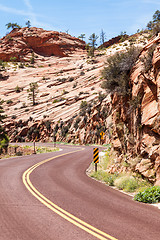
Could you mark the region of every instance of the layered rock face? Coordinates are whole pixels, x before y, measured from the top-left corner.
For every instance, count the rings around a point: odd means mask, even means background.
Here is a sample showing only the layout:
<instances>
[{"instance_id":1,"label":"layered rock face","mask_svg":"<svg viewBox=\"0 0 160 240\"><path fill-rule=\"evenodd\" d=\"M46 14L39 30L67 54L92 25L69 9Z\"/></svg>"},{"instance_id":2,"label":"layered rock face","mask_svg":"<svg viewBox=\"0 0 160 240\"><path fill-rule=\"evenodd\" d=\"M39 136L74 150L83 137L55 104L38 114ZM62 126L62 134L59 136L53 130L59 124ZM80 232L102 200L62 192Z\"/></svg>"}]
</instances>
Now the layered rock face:
<instances>
[{"instance_id":1,"label":"layered rock face","mask_svg":"<svg viewBox=\"0 0 160 240\"><path fill-rule=\"evenodd\" d=\"M137 63L132 72L130 80L131 88L131 96L127 98L123 97L119 97L115 93L112 97L113 136L112 140L113 148L119 152L119 166L122 159L122 153L131 156L126 159L126 161L133 170L141 174L157 184L160 185L160 33L159 36L152 39L145 47L142 51L137 62ZM149 53L154 46L153 57L149 62Z\"/></svg>"},{"instance_id":2,"label":"layered rock face","mask_svg":"<svg viewBox=\"0 0 160 240\"><path fill-rule=\"evenodd\" d=\"M26 28L16 29L12 30L10 33L1 39L0 58L1 60L5 61L9 61L11 57L16 57L16 60L22 61L28 60L24 58L28 54L34 52L40 55L47 56L58 56L62 57L66 56L73 51L77 49L85 49L85 42L77 38L73 37L68 34L59 32L51 31L47 31L40 28L37 28L33 27L29 28L25 27Z\"/></svg>"},{"instance_id":3,"label":"layered rock face","mask_svg":"<svg viewBox=\"0 0 160 240\"><path fill-rule=\"evenodd\" d=\"M113 45L114 44L119 43L121 38L121 36L118 36L113 38L108 41L104 42L104 44L103 44L98 48L102 48L103 47L107 48Z\"/></svg>"}]
</instances>

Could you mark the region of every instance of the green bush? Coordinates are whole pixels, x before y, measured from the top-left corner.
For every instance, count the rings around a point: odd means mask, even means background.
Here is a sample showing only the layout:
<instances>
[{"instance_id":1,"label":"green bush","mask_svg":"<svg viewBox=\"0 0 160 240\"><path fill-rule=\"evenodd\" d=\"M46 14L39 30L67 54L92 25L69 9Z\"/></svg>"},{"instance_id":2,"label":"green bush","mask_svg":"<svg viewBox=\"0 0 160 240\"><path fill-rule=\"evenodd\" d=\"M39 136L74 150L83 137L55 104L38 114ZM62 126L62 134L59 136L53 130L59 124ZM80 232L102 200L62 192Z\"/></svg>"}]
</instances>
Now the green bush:
<instances>
[{"instance_id":1,"label":"green bush","mask_svg":"<svg viewBox=\"0 0 160 240\"><path fill-rule=\"evenodd\" d=\"M148 203L156 203L160 201L160 186L155 186L151 187L146 189L147 190L141 191L135 195L134 200L141 202Z\"/></svg>"},{"instance_id":2,"label":"green bush","mask_svg":"<svg viewBox=\"0 0 160 240\"><path fill-rule=\"evenodd\" d=\"M15 92L18 93L22 92L21 91L21 88L17 85L15 88Z\"/></svg>"},{"instance_id":3,"label":"green bush","mask_svg":"<svg viewBox=\"0 0 160 240\"><path fill-rule=\"evenodd\" d=\"M96 178L98 180L102 180L102 171L98 171L96 172L92 172L90 176L93 178Z\"/></svg>"},{"instance_id":4,"label":"green bush","mask_svg":"<svg viewBox=\"0 0 160 240\"><path fill-rule=\"evenodd\" d=\"M102 72L102 76L105 80L102 84L102 88L106 89L107 90L112 93L116 91L117 92L120 94L127 95L129 90L129 80L130 72L135 63L140 52L140 49L132 47L125 52L117 53L107 58L106 66L104 68Z\"/></svg>"},{"instance_id":5,"label":"green bush","mask_svg":"<svg viewBox=\"0 0 160 240\"><path fill-rule=\"evenodd\" d=\"M73 88L76 88L77 86L77 82L73 84Z\"/></svg>"},{"instance_id":6,"label":"green bush","mask_svg":"<svg viewBox=\"0 0 160 240\"><path fill-rule=\"evenodd\" d=\"M104 177L104 181L107 185L112 186L114 186L114 182L117 176L115 175L117 174L112 174L106 173Z\"/></svg>"},{"instance_id":7,"label":"green bush","mask_svg":"<svg viewBox=\"0 0 160 240\"><path fill-rule=\"evenodd\" d=\"M80 109L82 109L87 108L88 104L87 101L82 101L80 105Z\"/></svg>"},{"instance_id":8,"label":"green bush","mask_svg":"<svg viewBox=\"0 0 160 240\"><path fill-rule=\"evenodd\" d=\"M132 176L128 176L129 175L125 176L122 176L116 179L114 183L115 186L119 189L123 190L127 192L133 192L137 189L139 185L137 180Z\"/></svg>"},{"instance_id":9,"label":"green bush","mask_svg":"<svg viewBox=\"0 0 160 240\"><path fill-rule=\"evenodd\" d=\"M86 72L82 71L80 72L80 76L82 76L86 74L84 73Z\"/></svg>"},{"instance_id":10,"label":"green bush","mask_svg":"<svg viewBox=\"0 0 160 240\"><path fill-rule=\"evenodd\" d=\"M2 149L5 149L6 152L9 144L9 138L6 133L3 133L2 135L2 128L0 128L0 134L1 132L0 139L0 155L2 151Z\"/></svg>"},{"instance_id":11,"label":"green bush","mask_svg":"<svg viewBox=\"0 0 160 240\"><path fill-rule=\"evenodd\" d=\"M116 174L112 174L102 171L98 171L96 172L92 172L90 176L97 179L98 180L105 182L106 184L110 186L114 186L114 182L116 178Z\"/></svg>"},{"instance_id":12,"label":"green bush","mask_svg":"<svg viewBox=\"0 0 160 240\"><path fill-rule=\"evenodd\" d=\"M69 130L69 127L67 126L62 126L61 133L63 138L64 137L67 135L67 134Z\"/></svg>"},{"instance_id":13,"label":"green bush","mask_svg":"<svg viewBox=\"0 0 160 240\"><path fill-rule=\"evenodd\" d=\"M15 119L18 117L16 115L11 115L13 116L10 118Z\"/></svg>"},{"instance_id":14,"label":"green bush","mask_svg":"<svg viewBox=\"0 0 160 240\"><path fill-rule=\"evenodd\" d=\"M15 57L10 57L10 61L12 62L16 62L17 58Z\"/></svg>"},{"instance_id":15,"label":"green bush","mask_svg":"<svg viewBox=\"0 0 160 240\"><path fill-rule=\"evenodd\" d=\"M21 61L18 67L20 68L24 68L24 65Z\"/></svg>"},{"instance_id":16,"label":"green bush","mask_svg":"<svg viewBox=\"0 0 160 240\"><path fill-rule=\"evenodd\" d=\"M79 122L82 120L78 117L75 122L74 125L74 127L77 131L79 124Z\"/></svg>"},{"instance_id":17,"label":"green bush","mask_svg":"<svg viewBox=\"0 0 160 240\"><path fill-rule=\"evenodd\" d=\"M143 70L144 72L148 72L153 66L152 62L153 58L154 51L156 47L156 44L154 44L148 51L146 55L142 58L141 59L143 63L144 69Z\"/></svg>"},{"instance_id":18,"label":"green bush","mask_svg":"<svg viewBox=\"0 0 160 240\"><path fill-rule=\"evenodd\" d=\"M14 102L10 99L11 100L7 100L6 103L9 104L13 103Z\"/></svg>"}]
</instances>

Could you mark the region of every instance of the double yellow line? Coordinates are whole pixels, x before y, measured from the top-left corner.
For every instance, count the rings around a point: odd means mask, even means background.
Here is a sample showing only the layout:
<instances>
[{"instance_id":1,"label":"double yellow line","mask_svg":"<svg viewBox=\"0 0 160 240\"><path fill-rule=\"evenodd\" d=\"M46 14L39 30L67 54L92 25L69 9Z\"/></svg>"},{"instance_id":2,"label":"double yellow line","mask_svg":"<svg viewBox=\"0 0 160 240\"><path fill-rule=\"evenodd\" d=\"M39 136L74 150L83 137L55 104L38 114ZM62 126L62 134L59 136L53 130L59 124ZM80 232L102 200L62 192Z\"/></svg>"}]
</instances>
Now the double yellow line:
<instances>
[{"instance_id":1,"label":"double yellow line","mask_svg":"<svg viewBox=\"0 0 160 240\"><path fill-rule=\"evenodd\" d=\"M51 210L71 223L90 234L99 239L102 240L110 239L111 240L117 240L117 239L102 231L85 222L66 211L58 206L48 199L37 190L33 185L30 180L30 174L37 168L43 164L48 162L56 158L60 157L73 153L83 150L83 149L79 150L78 150L63 154L44 160L34 165L28 169L23 173L22 179L24 184L31 194L36 198L43 204Z\"/></svg>"}]
</instances>

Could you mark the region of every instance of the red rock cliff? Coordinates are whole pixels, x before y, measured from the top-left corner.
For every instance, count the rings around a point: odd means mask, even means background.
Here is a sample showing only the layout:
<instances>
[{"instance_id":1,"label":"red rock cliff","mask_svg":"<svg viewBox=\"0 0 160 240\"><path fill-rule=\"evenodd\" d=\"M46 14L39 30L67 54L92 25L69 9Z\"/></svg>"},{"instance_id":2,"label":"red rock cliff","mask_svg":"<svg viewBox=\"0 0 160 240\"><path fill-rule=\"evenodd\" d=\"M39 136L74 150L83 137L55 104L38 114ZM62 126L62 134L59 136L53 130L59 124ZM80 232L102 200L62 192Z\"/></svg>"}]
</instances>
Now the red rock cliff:
<instances>
[{"instance_id":1,"label":"red rock cliff","mask_svg":"<svg viewBox=\"0 0 160 240\"><path fill-rule=\"evenodd\" d=\"M18 61L19 60L23 60L23 57L32 52L33 51L38 54L45 56L51 56L53 55L62 57L67 55L73 51L77 49L85 49L85 42L77 38L73 37L68 34L59 32L51 31L46 31L40 28L37 28L33 27L29 28L25 27L26 28L16 29L12 30L10 33L1 39L0 58L1 59L5 61L9 61L11 57L16 57Z\"/></svg>"},{"instance_id":2,"label":"red rock cliff","mask_svg":"<svg viewBox=\"0 0 160 240\"><path fill-rule=\"evenodd\" d=\"M112 140L113 148L119 152L119 161L122 161L122 154L128 154L127 162L131 167L133 169L157 184L160 185L160 34L158 36L150 40L148 44L144 48L132 72L130 80L131 88L131 96L127 99L120 97L116 93L112 97L113 136ZM154 47L153 56L151 60L151 68L146 71L144 68L144 63L143 59L147 57L147 53Z\"/></svg>"}]
</instances>

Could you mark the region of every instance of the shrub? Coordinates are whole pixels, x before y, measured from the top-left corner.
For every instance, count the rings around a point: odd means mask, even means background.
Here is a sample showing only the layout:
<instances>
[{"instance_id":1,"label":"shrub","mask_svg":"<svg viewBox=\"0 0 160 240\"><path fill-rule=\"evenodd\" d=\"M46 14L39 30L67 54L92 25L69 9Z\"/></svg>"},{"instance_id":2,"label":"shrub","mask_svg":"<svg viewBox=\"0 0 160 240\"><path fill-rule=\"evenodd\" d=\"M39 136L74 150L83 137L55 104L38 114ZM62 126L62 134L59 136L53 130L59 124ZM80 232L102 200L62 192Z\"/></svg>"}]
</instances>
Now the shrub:
<instances>
[{"instance_id":1,"label":"shrub","mask_svg":"<svg viewBox=\"0 0 160 240\"><path fill-rule=\"evenodd\" d=\"M48 131L52 130L51 129L51 121L47 120L49 121L47 121L44 123Z\"/></svg>"},{"instance_id":2,"label":"shrub","mask_svg":"<svg viewBox=\"0 0 160 240\"><path fill-rule=\"evenodd\" d=\"M22 92L21 91L21 88L17 85L15 88L15 92L18 93Z\"/></svg>"},{"instance_id":3,"label":"shrub","mask_svg":"<svg viewBox=\"0 0 160 240\"><path fill-rule=\"evenodd\" d=\"M15 57L10 57L10 61L12 62L16 62L17 58Z\"/></svg>"},{"instance_id":4,"label":"shrub","mask_svg":"<svg viewBox=\"0 0 160 240\"><path fill-rule=\"evenodd\" d=\"M61 133L63 138L64 137L65 137L69 130L69 127L67 126L62 126Z\"/></svg>"},{"instance_id":5,"label":"shrub","mask_svg":"<svg viewBox=\"0 0 160 240\"><path fill-rule=\"evenodd\" d=\"M74 81L74 77L71 77L67 80L70 82Z\"/></svg>"},{"instance_id":6,"label":"shrub","mask_svg":"<svg viewBox=\"0 0 160 240\"><path fill-rule=\"evenodd\" d=\"M134 200L141 202L148 203L156 203L160 201L160 186L155 186L151 187L146 189L147 190L141 191L135 195Z\"/></svg>"},{"instance_id":7,"label":"shrub","mask_svg":"<svg viewBox=\"0 0 160 240\"><path fill-rule=\"evenodd\" d=\"M84 73L86 72L82 71L80 72L80 76L82 76L86 74Z\"/></svg>"},{"instance_id":8,"label":"shrub","mask_svg":"<svg viewBox=\"0 0 160 240\"><path fill-rule=\"evenodd\" d=\"M70 93L64 89L63 90L62 94L64 95Z\"/></svg>"},{"instance_id":9,"label":"shrub","mask_svg":"<svg viewBox=\"0 0 160 240\"><path fill-rule=\"evenodd\" d=\"M11 115L13 116L10 118L15 119L18 117L16 115Z\"/></svg>"},{"instance_id":10,"label":"shrub","mask_svg":"<svg viewBox=\"0 0 160 240\"><path fill-rule=\"evenodd\" d=\"M58 124L56 124L54 128L54 132L56 132L56 134L59 128Z\"/></svg>"},{"instance_id":11,"label":"shrub","mask_svg":"<svg viewBox=\"0 0 160 240\"><path fill-rule=\"evenodd\" d=\"M106 95L100 92L97 94L99 94L98 97L99 102L102 103L103 100L105 99Z\"/></svg>"},{"instance_id":12,"label":"shrub","mask_svg":"<svg viewBox=\"0 0 160 240\"><path fill-rule=\"evenodd\" d=\"M74 127L77 131L79 124L79 122L82 120L78 117L75 122L74 125Z\"/></svg>"},{"instance_id":13,"label":"shrub","mask_svg":"<svg viewBox=\"0 0 160 240\"><path fill-rule=\"evenodd\" d=\"M77 82L73 84L73 88L76 88L77 86Z\"/></svg>"},{"instance_id":14,"label":"shrub","mask_svg":"<svg viewBox=\"0 0 160 240\"><path fill-rule=\"evenodd\" d=\"M2 149L4 149L7 154L7 151L9 143L9 138L6 133L3 133L3 135L1 134L0 139L0 155L2 153ZM0 131L1 129L1 133L2 132L3 129L1 127Z\"/></svg>"},{"instance_id":15,"label":"shrub","mask_svg":"<svg viewBox=\"0 0 160 240\"><path fill-rule=\"evenodd\" d=\"M85 116L86 114L86 109L81 109L79 113L80 116Z\"/></svg>"},{"instance_id":16,"label":"shrub","mask_svg":"<svg viewBox=\"0 0 160 240\"><path fill-rule=\"evenodd\" d=\"M32 52L32 55L30 59L30 63L33 64L35 63L35 59L34 52Z\"/></svg>"},{"instance_id":17,"label":"shrub","mask_svg":"<svg viewBox=\"0 0 160 240\"><path fill-rule=\"evenodd\" d=\"M92 172L90 176L97 179L98 180L102 180L102 171L98 171L96 172Z\"/></svg>"},{"instance_id":18,"label":"shrub","mask_svg":"<svg viewBox=\"0 0 160 240\"><path fill-rule=\"evenodd\" d=\"M56 80L62 83L65 83L67 79L65 78L59 78Z\"/></svg>"},{"instance_id":19,"label":"shrub","mask_svg":"<svg viewBox=\"0 0 160 240\"><path fill-rule=\"evenodd\" d=\"M116 175L114 174L105 173L104 180L105 183L110 186L114 186L114 182L116 178Z\"/></svg>"},{"instance_id":20,"label":"shrub","mask_svg":"<svg viewBox=\"0 0 160 240\"><path fill-rule=\"evenodd\" d=\"M13 103L13 101L11 100L7 100L6 103L9 104Z\"/></svg>"},{"instance_id":21,"label":"shrub","mask_svg":"<svg viewBox=\"0 0 160 240\"><path fill-rule=\"evenodd\" d=\"M88 106L87 101L82 101L80 105L80 109L83 109L87 107Z\"/></svg>"},{"instance_id":22,"label":"shrub","mask_svg":"<svg viewBox=\"0 0 160 240\"><path fill-rule=\"evenodd\" d=\"M20 108L26 108L27 107L25 101Z\"/></svg>"},{"instance_id":23,"label":"shrub","mask_svg":"<svg viewBox=\"0 0 160 240\"><path fill-rule=\"evenodd\" d=\"M129 192L134 192L137 187L138 189L138 181L132 176L120 176L122 177L117 178L114 183L115 186L119 189Z\"/></svg>"},{"instance_id":24,"label":"shrub","mask_svg":"<svg viewBox=\"0 0 160 240\"><path fill-rule=\"evenodd\" d=\"M132 47L125 52L117 53L115 55L111 56L107 59L107 66L103 69L102 74L102 75L105 80L102 84L102 87L110 92L118 92L121 94L126 95L128 94L129 86L129 78L130 72L135 63L140 52L140 49Z\"/></svg>"},{"instance_id":25,"label":"shrub","mask_svg":"<svg viewBox=\"0 0 160 240\"><path fill-rule=\"evenodd\" d=\"M148 72L153 66L152 62L154 50L155 50L156 45L154 45L148 50L147 55L142 58L141 59L143 63L144 67L144 72Z\"/></svg>"},{"instance_id":26,"label":"shrub","mask_svg":"<svg viewBox=\"0 0 160 240\"><path fill-rule=\"evenodd\" d=\"M112 174L102 171L98 171L96 172L92 172L90 176L97 179L98 180L105 182L106 184L110 186L114 186L114 182L116 178L116 174Z\"/></svg>"},{"instance_id":27,"label":"shrub","mask_svg":"<svg viewBox=\"0 0 160 240\"><path fill-rule=\"evenodd\" d=\"M20 68L24 68L24 64L21 62L18 67Z\"/></svg>"},{"instance_id":28,"label":"shrub","mask_svg":"<svg viewBox=\"0 0 160 240\"><path fill-rule=\"evenodd\" d=\"M52 103L56 103L60 101L57 99L55 99L55 101L54 99Z\"/></svg>"}]
</instances>

